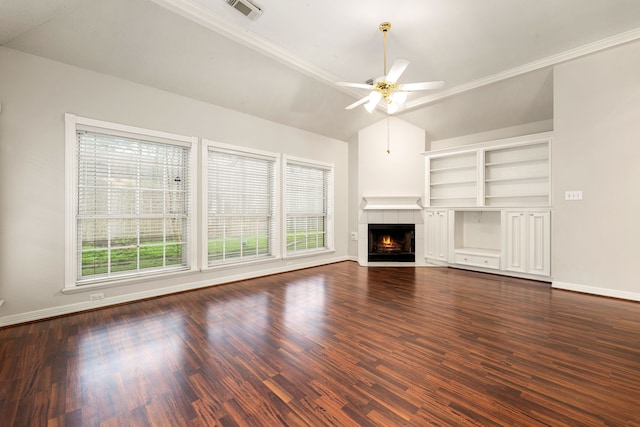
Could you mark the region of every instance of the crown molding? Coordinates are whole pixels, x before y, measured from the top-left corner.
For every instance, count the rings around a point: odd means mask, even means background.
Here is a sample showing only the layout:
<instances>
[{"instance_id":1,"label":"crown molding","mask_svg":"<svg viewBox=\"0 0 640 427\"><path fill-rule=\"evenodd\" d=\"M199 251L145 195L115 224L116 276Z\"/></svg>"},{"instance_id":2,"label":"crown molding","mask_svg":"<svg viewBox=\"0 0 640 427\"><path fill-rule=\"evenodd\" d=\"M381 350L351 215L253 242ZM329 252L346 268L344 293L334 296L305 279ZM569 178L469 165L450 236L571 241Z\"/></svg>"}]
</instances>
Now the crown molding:
<instances>
[{"instance_id":1,"label":"crown molding","mask_svg":"<svg viewBox=\"0 0 640 427\"><path fill-rule=\"evenodd\" d=\"M584 56L640 39L640 27L632 30L588 44L544 58L479 79L472 81L422 97L406 103L406 110L413 108L449 97L484 86L504 80L533 71L552 66Z\"/></svg>"},{"instance_id":2,"label":"crown molding","mask_svg":"<svg viewBox=\"0 0 640 427\"><path fill-rule=\"evenodd\" d=\"M150 0L155 4L174 12L217 33L276 60L355 98L362 98L362 93L348 88L334 85L340 78L296 56L241 26L223 18L218 14L192 0ZM554 55L478 79L407 102L403 111L408 110L471 90L530 72L555 65L603 50L640 39L640 27Z\"/></svg>"}]
</instances>

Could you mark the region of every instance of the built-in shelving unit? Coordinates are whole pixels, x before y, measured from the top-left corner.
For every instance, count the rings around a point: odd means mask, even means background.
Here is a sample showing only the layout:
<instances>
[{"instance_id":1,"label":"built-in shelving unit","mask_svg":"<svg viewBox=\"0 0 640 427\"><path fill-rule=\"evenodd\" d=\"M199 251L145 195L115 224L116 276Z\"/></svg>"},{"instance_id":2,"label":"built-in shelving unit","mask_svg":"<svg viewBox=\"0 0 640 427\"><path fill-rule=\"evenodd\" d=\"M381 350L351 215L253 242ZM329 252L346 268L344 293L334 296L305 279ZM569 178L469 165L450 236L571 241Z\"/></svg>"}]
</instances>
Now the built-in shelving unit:
<instances>
[{"instance_id":1,"label":"built-in shelving unit","mask_svg":"<svg viewBox=\"0 0 640 427\"><path fill-rule=\"evenodd\" d=\"M466 206L476 203L478 188L478 169L477 154L474 152L465 152L463 153L439 157L427 158L429 174L429 196L428 198L430 206Z\"/></svg>"},{"instance_id":2,"label":"built-in shelving unit","mask_svg":"<svg viewBox=\"0 0 640 427\"><path fill-rule=\"evenodd\" d=\"M550 206L550 135L540 134L527 137L512 138L508 140L492 141L471 146L438 150L425 153L427 163L426 186L428 194L425 199L430 207L537 207Z\"/></svg>"},{"instance_id":3,"label":"built-in shelving unit","mask_svg":"<svg viewBox=\"0 0 640 427\"><path fill-rule=\"evenodd\" d=\"M430 263L446 264L462 268L542 279L550 277L551 165L551 132L471 145L436 150L425 153L426 163L425 188L426 248L425 257Z\"/></svg>"},{"instance_id":4,"label":"built-in shelving unit","mask_svg":"<svg viewBox=\"0 0 640 427\"><path fill-rule=\"evenodd\" d=\"M548 141L496 149L488 149L484 151L484 206L522 207L531 206L546 206L550 204L549 177L550 173L549 160L549 145Z\"/></svg>"}]
</instances>

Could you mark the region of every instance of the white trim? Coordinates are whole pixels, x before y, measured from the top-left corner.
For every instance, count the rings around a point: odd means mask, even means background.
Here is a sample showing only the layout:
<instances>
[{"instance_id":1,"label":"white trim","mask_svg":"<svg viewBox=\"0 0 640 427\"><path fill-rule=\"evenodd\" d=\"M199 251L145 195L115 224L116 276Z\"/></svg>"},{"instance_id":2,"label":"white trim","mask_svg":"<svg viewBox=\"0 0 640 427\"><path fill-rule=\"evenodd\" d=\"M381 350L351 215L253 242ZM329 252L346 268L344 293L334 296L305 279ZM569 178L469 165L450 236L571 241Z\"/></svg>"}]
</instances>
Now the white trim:
<instances>
[{"instance_id":1,"label":"white trim","mask_svg":"<svg viewBox=\"0 0 640 427\"><path fill-rule=\"evenodd\" d=\"M283 154L282 157L286 166L287 163L290 163L303 166L311 167L333 171L335 167L334 163L323 162L310 159L293 156Z\"/></svg>"},{"instance_id":2,"label":"white trim","mask_svg":"<svg viewBox=\"0 0 640 427\"><path fill-rule=\"evenodd\" d=\"M282 273L350 260L347 256L330 259L326 259L319 261L314 261L293 265L285 265L262 270L238 274L221 278L214 278L139 292L135 293L111 297L96 301L89 301L70 304L7 316L0 317L0 327L41 320L53 317L75 313L83 311L136 301L144 299L203 288L270 275ZM96 289L88 288L84 291L89 292Z\"/></svg>"},{"instance_id":3,"label":"white trim","mask_svg":"<svg viewBox=\"0 0 640 427\"><path fill-rule=\"evenodd\" d=\"M81 127L86 126L98 129L105 132L110 132L114 131L119 132L123 132L128 134L139 135L142 137L152 137L170 141L174 144L177 142L181 142L186 143L186 146L192 147L197 141L197 137L193 137L138 127L88 118L78 116L71 113L65 113L65 119L70 118L74 118L77 127Z\"/></svg>"},{"instance_id":4,"label":"white trim","mask_svg":"<svg viewBox=\"0 0 640 427\"><path fill-rule=\"evenodd\" d=\"M65 268L64 289L71 289L89 286L93 284L121 283L148 276L158 278L175 272L175 270L133 274L114 278L77 281L78 265L76 216L77 210L77 130L88 127L96 129L106 134L121 133L144 139L158 140L189 148L189 169L190 189L189 193L190 219L189 251L186 255L187 261L187 267L178 270L182 272L198 271L198 255L197 239L198 235L197 192L199 178L198 173L198 138L115 123L83 117L70 113L65 113L65 262Z\"/></svg>"},{"instance_id":5,"label":"white trim","mask_svg":"<svg viewBox=\"0 0 640 427\"><path fill-rule=\"evenodd\" d=\"M363 196L362 198L364 203L363 210L422 210L421 200L421 196Z\"/></svg>"},{"instance_id":6,"label":"white trim","mask_svg":"<svg viewBox=\"0 0 640 427\"><path fill-rule=\"evenodd\" d=\"M429 157L436 157L453 153L460 153L476 151L480 149L497 148L504 146L510 146L529 145L544 142L550 142L554 133L553 131L507 138L475 143L466 145L449 147L423 152L422 155Z\"/></svg>"},{"instance_id":7,"label":"white trim","mask_svg":"<svg viewBox=\"0 0 640 427\"><path fill-rule=\"evenodd\" d=\"M73 261L77 255L75 250L77 239L77 229L75 223L77 209L76 204L77 178L76 174L77 170L76 162L77 156L76 136L77 120L77 115L66 113L65 116L65 269L64 286L68 288L76 287L77 271L77 261Z\"/></svg>"},{"instance_id":8,"label":"white trim","mask_svg":"<svg viewBox=\"0 0 640 427\"><path fill-rule=\"evenodd\" d=\"M478 79L432 94L421 97L405 104L405 110L433 102L484 86L524 74L533 71L552 66L600 51L640 39L640 28L636 28L629 31L625 32L591 43L550 56L516 67Z\"/></svg>"},{"instance_id":9,"label":"white trim","mask_svg":"<svg viewBox=\"0 0 640 427\"><path fill-rule=\"evenodd\" d=\"M596 287L578 284L556 281L552 281L552 288L590 294L600 296L636 301L640 301L640 293L634 292L624 291L606 288Z\"/></svg>"}]
</instances>

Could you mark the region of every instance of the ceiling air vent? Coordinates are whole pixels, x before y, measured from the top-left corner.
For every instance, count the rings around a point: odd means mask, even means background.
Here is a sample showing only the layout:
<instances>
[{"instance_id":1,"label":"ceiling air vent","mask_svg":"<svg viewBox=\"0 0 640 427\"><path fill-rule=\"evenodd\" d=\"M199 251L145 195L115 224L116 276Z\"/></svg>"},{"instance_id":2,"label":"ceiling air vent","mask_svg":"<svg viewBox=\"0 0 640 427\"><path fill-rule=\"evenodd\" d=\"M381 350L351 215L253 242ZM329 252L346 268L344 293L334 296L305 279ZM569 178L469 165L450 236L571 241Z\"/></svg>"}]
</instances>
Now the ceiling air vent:
<instances>
[{"instance_id":1,"label":"ceiling air vent","mask_svg":"<svg viewBox=\"0 0 640 427\"><path fill-rule=\"evenodd\" d=\"M240 12L244 15L253 20L255 20L260 17L262 13L262 9L248 0L227 0L228 4Z\"/></svg>"}]
</instances>

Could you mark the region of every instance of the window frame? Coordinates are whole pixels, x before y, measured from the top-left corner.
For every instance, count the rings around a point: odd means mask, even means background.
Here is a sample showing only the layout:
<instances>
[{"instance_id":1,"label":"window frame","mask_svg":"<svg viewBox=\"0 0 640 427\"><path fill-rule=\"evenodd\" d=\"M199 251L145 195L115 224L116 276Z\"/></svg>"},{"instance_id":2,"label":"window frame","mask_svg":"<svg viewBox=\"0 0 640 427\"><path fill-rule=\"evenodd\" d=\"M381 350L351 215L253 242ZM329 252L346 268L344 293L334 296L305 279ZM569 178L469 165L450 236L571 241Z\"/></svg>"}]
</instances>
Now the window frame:
<instances>
[{"instance_id":1,"label":"window frame","mask_svg":"<svg viewBox=\"0 0 640 427\"><path fill-rule=\"evenodd\" d=\"M201 257L200 262L203 270L217 269L226 267L265 262L281 258L280 240L281 192L281 154L218 142L202 138L201 151L201 210L202 225ZM270 254L260 257L253 257L234 259L226 261L209 264L208 242L208 219L209 215L208 208L209 204L208 187L208 155L211 148L217 151L248 157L253 157L272 160L274 162L273 209L272 217L273 223L273 234L269 246Z\"/></svg>"},{"instance_id":2,"label":"window frame","mask_svg":"<svg viewBox=\"0 0 640 427\"><path fill-rule=\"evenodd\" d=\"M334 241L335 229L334 224L335 208L335 167L334 163L329 163L288 155L283 155L282 168L282 226L281 224L282 254L283 258L292 258L310 256L334 251ZM327 189L325 227L324 233L325 245L321 248L305 249L289 253L287 249L287 221L288 217L287 206L287 168L288 164L324 170L329 172L329 182L324 184L325 188Z\"/></svg>"},{"instance_id":3,"label":"window frame","mask_svg":"<svg viewBox=\"0 0 640 427\"><path fill-rule=\"evenodd\" d=\"M88 288L98 285L124 284L143 278L159 278L178 273L190 272L198 270L197 262L198 238L197 198L196 198L198 182L197 169L198 138L147 129L83 117L66 112L65 117L65 271L64 290ZM179 266L174 269L158 270L148 272L137 270L110 277L98 277L93 279L79 280L78 239L77 223L78 219L78 158L77 133L79 129L89 130L109 135L130 137L151 142L160 142L189 148L187 166L190 179L187 200L189 208L188 215L189 231L186 236L187 241L186 266Z\"/></svg>"}]
</instances>

